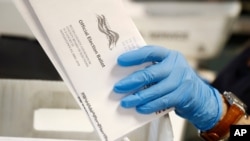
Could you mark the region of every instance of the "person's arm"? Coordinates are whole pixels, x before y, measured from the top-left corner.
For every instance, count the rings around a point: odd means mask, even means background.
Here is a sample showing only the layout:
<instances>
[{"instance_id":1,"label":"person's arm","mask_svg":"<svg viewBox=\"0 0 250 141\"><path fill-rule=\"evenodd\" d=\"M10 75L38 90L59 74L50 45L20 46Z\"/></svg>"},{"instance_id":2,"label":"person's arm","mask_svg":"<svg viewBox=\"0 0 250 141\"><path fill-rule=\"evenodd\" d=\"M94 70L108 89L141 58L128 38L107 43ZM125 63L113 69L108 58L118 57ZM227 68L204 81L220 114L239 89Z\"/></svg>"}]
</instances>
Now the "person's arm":
<instances>
[{"instance_id":1,"label":"person's arm","mask_svg":"<svg viewBox=\"0 0 250 141\"><path fill-rule=\"evenodd\" d=\"M228 103L227 99L226 101L225 98L224 99L223 95L221 95L222 99L222 108L223 106L222 114L219 121L218 120L218 124L217 122L214 127L211 127L213 128L209 130L213 130L223 119L224 121L226 116L227 116L230 106ZM250 125L250 120L247 115L248 114L243 113L245 114L241 114L243 115L238 119L237 120L235 123L232 124L237 125ZM229 130L230 130L229 128L226 132L228 133L223 137L221 137L225 139L229 138L230 134Z\"/></svg>"},{"instance_id":2,"label":"person's arm","mask_svg":"<svg viewBox=\"0 0 250 141\"><path fill-rule=\"evenodd\" d=\"M135 72L116 83L113 90L118 94L131 94L122 99L121 106L125 108L135 108L139 113L148 114L169 108L174 107L176 114L188 120L198 129L204 132L214 128L228 112L227 108L224 104L226 103L218 90L202 80L188 64L183 56L179 52L156 46L148 46L122 54L118 59L118 64L125 67L141 64L147 62L155 62L154 64L143 69ZM248 122L250 121L248 120L243 123ZM145 88L146 86L151 86Z\"/></svg>"}]
</instances>

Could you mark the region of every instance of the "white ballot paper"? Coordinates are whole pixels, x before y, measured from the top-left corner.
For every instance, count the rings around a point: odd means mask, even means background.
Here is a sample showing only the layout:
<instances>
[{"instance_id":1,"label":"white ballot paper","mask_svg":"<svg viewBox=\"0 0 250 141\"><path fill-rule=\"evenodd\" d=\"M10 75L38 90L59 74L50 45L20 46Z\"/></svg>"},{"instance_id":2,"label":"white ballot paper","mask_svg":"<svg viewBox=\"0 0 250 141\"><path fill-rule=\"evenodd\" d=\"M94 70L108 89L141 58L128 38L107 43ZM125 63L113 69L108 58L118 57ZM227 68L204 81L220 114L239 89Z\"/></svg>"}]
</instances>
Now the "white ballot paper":
<instances>
[{"instance_id":1,"label":"white ballot paper","mask_svg":"<svg viewBox=\"0 0 250 141\"><path fill-rule=\"evenodd\" d=\"M127 75L134 71L146 67L143 65L134 67L122 68L116 65L116 58L122 53L145 45L144 41L133 22L127 14L120 0L13 0L27 23L66 84L79 105L87 114L93 126L96 130L99 136L102 141L112 141L119 140L127 134L137 128L142 126L156 118L166 114L168 110L162 111L148 115L139 114L133 109L125 109L120 106L120 101L124 95L115 94L112 90L115 83Z\"/></svg>"}]
</instances>

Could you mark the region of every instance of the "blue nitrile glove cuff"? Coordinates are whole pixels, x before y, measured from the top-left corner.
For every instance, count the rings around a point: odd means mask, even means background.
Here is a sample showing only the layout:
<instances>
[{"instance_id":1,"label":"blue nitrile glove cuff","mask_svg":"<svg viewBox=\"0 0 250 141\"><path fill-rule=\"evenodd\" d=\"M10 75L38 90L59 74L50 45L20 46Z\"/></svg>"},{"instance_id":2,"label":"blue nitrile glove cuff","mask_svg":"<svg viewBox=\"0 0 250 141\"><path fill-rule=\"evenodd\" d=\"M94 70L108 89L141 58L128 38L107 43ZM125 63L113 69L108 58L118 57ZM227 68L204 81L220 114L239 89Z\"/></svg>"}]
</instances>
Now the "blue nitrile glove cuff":
<instances>
[{"instance_id":1,"label":"blue nitrile glove cuff","mask_svg":"<svg viewBox=\"0 0 250 141\"><path fill-rule=\"evenodd\" d=\"M206 131L213 128L220 119L222 115L222 109L223 111L222 102L222 98L220 93L215 89L211 87L211 93L209 94L213 95L208 97L211 97L209 101L211 102L204 102L201 106L197 107L197 111L192 113L196 113L195 114L187 116L188 114L179 113L178 110L175 110L176 114L181 116L182 117L183 117L190 121L194 126L202 131ZM211 108L211 105L218 105L218 107ZM206 100L205 98L204 100ZM186 116L183 116L184 115Z\"/></svg>"},{"instance_id":2,"label":"blue nitrile glove cuff","mask_svg":"<svg viewBox=\"0 0 250 141\"><path fill-rule=\"evenodd\" d=\"M157 62L155 64L135 72L116 83L113 90L118 93L123 93L127 94L132 92L133 94L129 95L122 99L121 103L122 107L129 108L135 107L138 112L144 114L148 114L165 109L174 107L177 114L193 123L195 126L201 130L208 130L216 124L220 118L222 111L222 107L220 95L217 90L201 80L200 78L188 64L183 56L178 52L161 47L153 46L148 46L122 54L118 59L118 65L130 67L128 66L138 65L147 62ZM145 89L142 88L149 85L153 85Z\"/></svg>"}]
</instances>

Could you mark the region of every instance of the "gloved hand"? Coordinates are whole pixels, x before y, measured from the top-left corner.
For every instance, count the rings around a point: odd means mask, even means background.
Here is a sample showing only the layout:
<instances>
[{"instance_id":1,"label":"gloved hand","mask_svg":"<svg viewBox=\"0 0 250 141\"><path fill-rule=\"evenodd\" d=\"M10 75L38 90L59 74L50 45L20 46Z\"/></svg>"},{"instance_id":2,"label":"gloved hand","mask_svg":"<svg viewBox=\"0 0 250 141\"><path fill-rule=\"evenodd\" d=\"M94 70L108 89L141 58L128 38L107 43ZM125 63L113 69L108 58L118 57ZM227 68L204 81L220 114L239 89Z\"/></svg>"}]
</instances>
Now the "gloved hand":
<instances>
[{"instance_id":1,"label":"gloved hand","mask_svg":"<svg viewBox=\"0 0 250 141\"><path fill-rule=\"evenodd\" d=\"M156 62L154 64L141 70L139 70L121 80L114 85L114 92L124 94L132 93L121 100L121 107L130 108L135 107L138 112L144 114L148 114L168 108L174 107L177 114L193 123L198 129L207 130L213 127L220 119L222 112L222 98L217 90L201 80L200 78L188 64L183 56L179 52L156 46L148 46L122 54L118 59L118 64L122 66L129 66L138 65L147 62ZM145 89L144 87L153 84L153 85Z\"/></svg>"}]
</instances>

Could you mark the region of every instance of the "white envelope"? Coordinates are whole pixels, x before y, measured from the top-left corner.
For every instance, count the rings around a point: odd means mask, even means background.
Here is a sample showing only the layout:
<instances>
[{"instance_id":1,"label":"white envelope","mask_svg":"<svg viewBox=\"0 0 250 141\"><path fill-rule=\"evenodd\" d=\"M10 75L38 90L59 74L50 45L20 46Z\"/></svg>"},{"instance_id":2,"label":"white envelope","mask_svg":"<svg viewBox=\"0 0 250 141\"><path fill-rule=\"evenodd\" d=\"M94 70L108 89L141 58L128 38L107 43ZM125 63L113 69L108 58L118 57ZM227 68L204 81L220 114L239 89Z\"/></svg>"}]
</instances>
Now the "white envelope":
<instances>
[{"instance_id":1,"label":"white envelope","mask_svg":"<svg viewBox=\"0 0 250 141\"><path fill-rule=\"evenodd\" d=\"M136 70L144 68L147 64L135 67L123 68L117 66L116 61L117 57L123 52L135 49L146 44L132 21L125 11L121 1L117 0L13 0L35 36L58 71L79 105L88 115L92 124L96 130L99 136L102 141L112 141L120 139L130 132L163 115L169 112L168 110L147 115L138 114L134 109L125 109L120 106L120 101L124 95L115 94L112 89L115 83L122 78Z\"/></svg>"}]
</instances>

